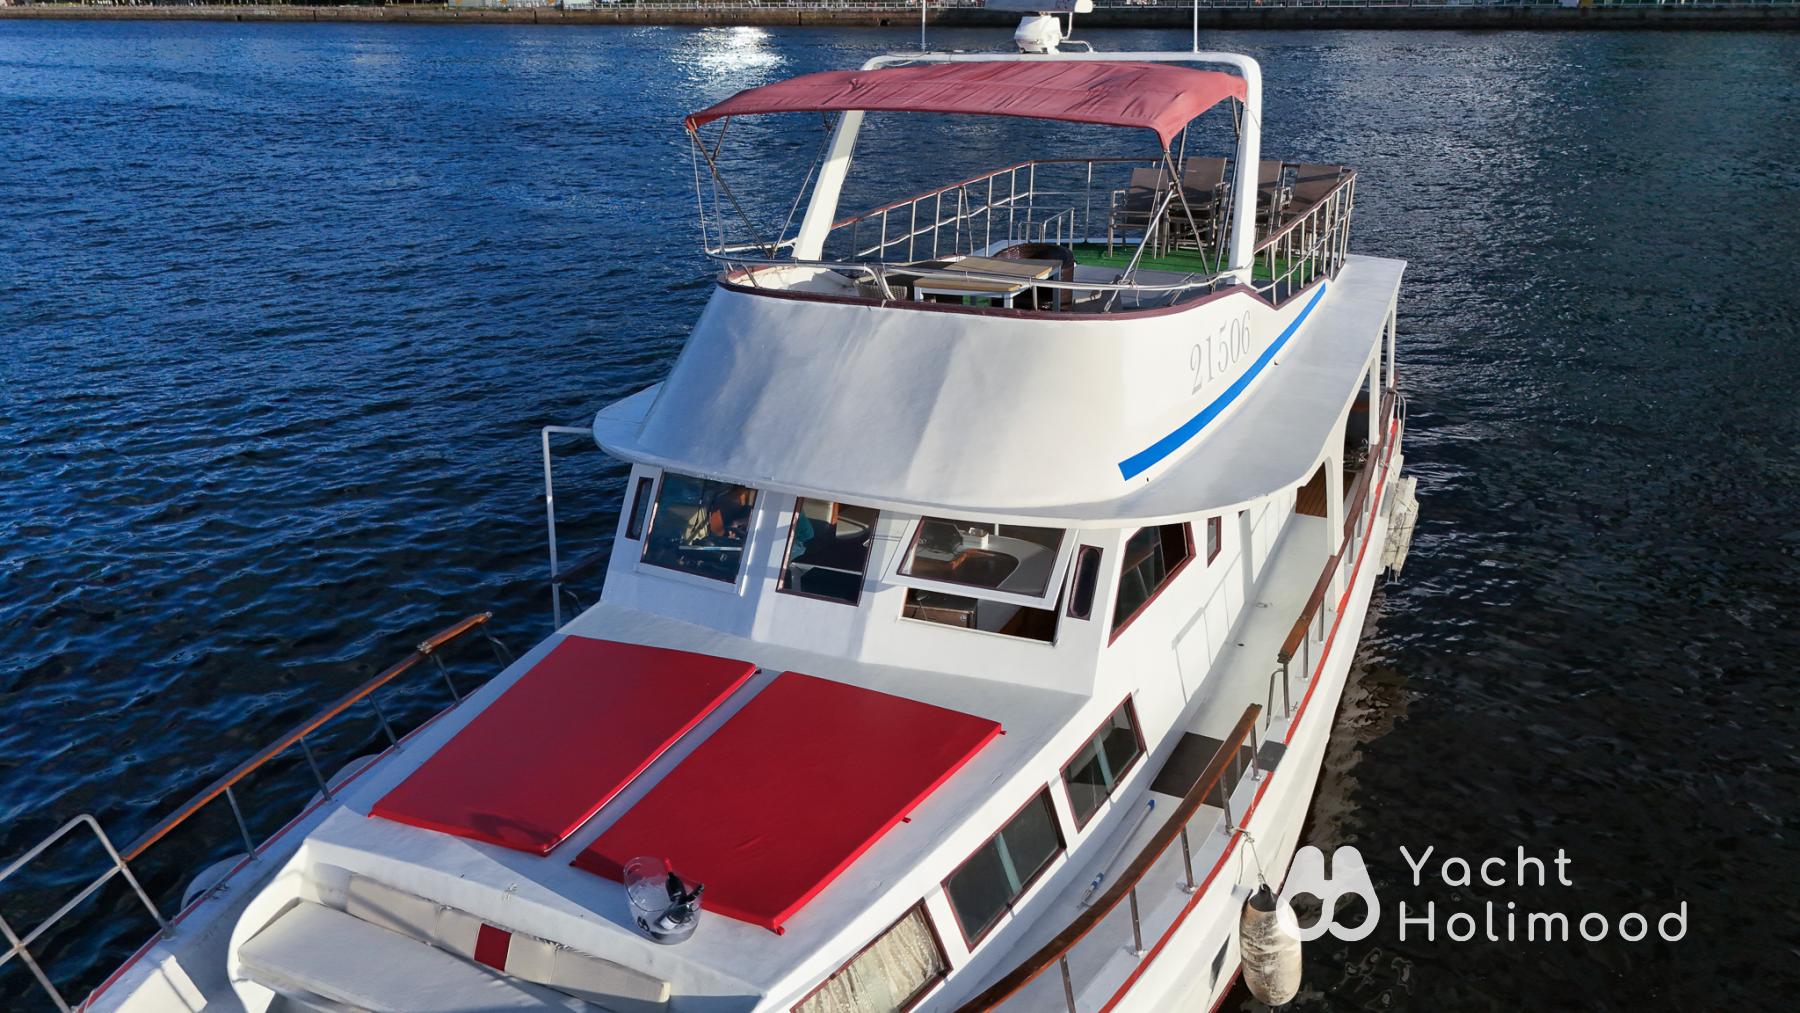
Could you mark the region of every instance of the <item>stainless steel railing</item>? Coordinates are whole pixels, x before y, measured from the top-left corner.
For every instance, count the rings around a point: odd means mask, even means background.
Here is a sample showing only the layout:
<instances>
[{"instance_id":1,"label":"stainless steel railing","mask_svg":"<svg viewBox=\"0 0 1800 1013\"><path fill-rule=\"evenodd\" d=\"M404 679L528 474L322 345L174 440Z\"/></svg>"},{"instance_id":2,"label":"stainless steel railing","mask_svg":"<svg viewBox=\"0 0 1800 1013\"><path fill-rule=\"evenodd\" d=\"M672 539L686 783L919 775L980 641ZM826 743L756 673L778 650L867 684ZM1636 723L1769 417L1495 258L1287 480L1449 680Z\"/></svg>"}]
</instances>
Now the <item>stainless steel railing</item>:
<instances>
[{"instance_id":1,"label":"stainless steel railing","mask_svg":"<svg viewBox=\"0 0 1800 1013\"><path fill-rule=\"evenodd\" d=\"M1253 282L1253 287L1272 302L1278 303L1298 292L1320 276L1333 277L1348 256L1348 239L1354 200L1356 174L1348 171L1337 185L1307 208L1294 215L1258 242L1255 248L1255 263L1266 277Z\"/></svg>"},{"instance_id":2,"label":"stainless steel railing","mask_svg":"<svg viewBox=\"0 0 1800 1013\"><path fill-rule=\"evenodd\" d=\"M73 897L21 938L4 918L0 916L0 933L10 948L0 957L0 967L16 956L26 965L37 982L62 1013L68 1013L72 1009L30 950L30 946L116 876L122 877L165 935L171 931L170 924L133 874L124 858L92 815L84 813L70 820L0 872L0 883L6 880L79 827L87 827L105 850L110 862L106 870L91 881Z\"/></svg>"},{"instance_id":3,"label":"stainless steel railing","mask_svg":"<svg viewBox=\"0 0 1800 1013\"><path fill-rule=\"evenodd\" d=\"M724 279L762 288L761 268L810 267L845 273L866 282L881 302L897 297L885 279L894 272L1016 284L1020 279L922 262L973 255L1018 242L1045 242L1060 245L1099 241L1113 232L1116 191L1104 174L1124 168L1157 164L1144 158L1035 159L987 172L836 221L828 234L821 260L781 259L793 241L728 245L709 242L707 252L729 266ZM1290 214L1255 246L1251 287L1273 303L1284 302L1320 277L1333 275L1346 261L1356 174L1348 171L1332 189L1305 208ZM1042 279L1031 282L1034 288L1103 296L1102 311L1168 304L1231 283L1222 270L1201 270L1175 280L1139 281L1136 274L1144 247L1161 237L1181 235L1180 222L1140 221L1126 231L1151 232L1120 277L1113 281ZM1226 230L1219 228L1211 247L1193 245L1199 237L1182 240L1181 250L1213 251ZM1152 219L1174 214L1173 208L1161 208ZM1159 251L1176 248L1176 242L1158 242Z\"/></svg>"},{"instance_id":4,"label":"stainless steel railing","mask_svg":"<svg viewBox=\"0 0 1800 1013\"><path fill-rule=\"evenodd\" d=\"M323 799L334 798L335 789L320 767L308 738L358 704L366 700L391 750L402 742L375 693L428 659L447 686L454 704L463 698L442 659L440 649L488 623L492 613L481 612L469 616L421 641L409 655L292 728L206 787L123 849L116 848L95 817L85 813L65 823L0 872L0 884L22 871L79 827L88 827L109 858L109 867L22 937L1 917L0 934L9 947L0 958L0 968L18 956L61 1013L72 1009L31 950L31 946L116 877L122 877L166 937L173 935L181 914L167 919L131 869L131 863L222 796L228 804L248 858L254 858L269 841L258 842L245 819L236 789L245 779L297 745ZM513 660L510 650L483 628L482 632L502 668ZM182 913L203 902L223 885L225 877L184 904Z\"/></svg>"},{"instance_id":5,"label":"stainless steel railing","mask_svg":"<svg viewBox=\"0 0 1800 1013\"><path fill-rule=\"evenodd\" d=\"M1137 962L1149 959L1153 942L1180 922L1173 909L1207 887L1218 866L1196 875L1196 843L1219 833L1232 834L1240 826L1231 806L1231 795L1247 778L1254 782L1264 778L1256 729L1261 707L1251 703L1166 822L1146 842L1110 887L1046 944L1006 972L997 982L958 1008L958 1013L978 1013L1003 1008L1037 1012L1057 1008L1079 1013L1086 990L1118 973L1112 959L1122 946Z\"/></svg>"},{"instance_id":6,"label":"stainless steel railing","mask_svg":"<svg viewBox=\"0 0 1800 1013\"><path fill-rule=\"evenodd\" d=\"M1122 158L1038 159L1007 166L876 208L834 223L825 248L839 247L853 260L922 259L981 252L1000 242L1043 241L1052 234L1057 242L1074 242L1099 234L1094 217L1097 199L1101 213L1107 213L1110 189L1102 178L1096 192L1096 169L1155 165L1154 160Z\"/></svg>"}]
</instances>

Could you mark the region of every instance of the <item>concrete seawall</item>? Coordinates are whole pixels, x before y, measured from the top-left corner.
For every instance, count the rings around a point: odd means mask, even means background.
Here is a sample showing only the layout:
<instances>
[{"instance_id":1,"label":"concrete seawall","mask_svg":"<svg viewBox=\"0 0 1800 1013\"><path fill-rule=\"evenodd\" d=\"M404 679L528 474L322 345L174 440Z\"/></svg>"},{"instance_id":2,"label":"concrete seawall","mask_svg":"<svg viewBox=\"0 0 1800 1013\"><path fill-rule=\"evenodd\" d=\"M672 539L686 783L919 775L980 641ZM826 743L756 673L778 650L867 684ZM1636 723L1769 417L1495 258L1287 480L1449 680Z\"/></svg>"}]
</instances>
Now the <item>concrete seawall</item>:
<instances>
[{"instance_id":1,"label":"concrete seawall","mask_svg":"<svg viewBox=\"0 0 1800 1013\"><path fill-rule=\"evenodd\" d=\"M96 6L42 4L0 7L0 19L171 20L435 24L855 26L916 26L917 10L734 6L705 9L671 9L623 4L582 11L535 8L511 10L457 9L433 5L379 6ZM1505 7L1457 6L1385 7L1307 7L1201 8L1201 28L1282 29L1288 28L1621 30L1626 29L1714 30L1800 30L1800 6L1785 5L1702 8L1678 6L1568 7L1553 6ZM1185 28L1193 24L1193 10L1174 7L1105 8L1079 18L1079 28ZM928 22L941 27L1012 27L1019 15L973 9L931 11Z\"/></svg>"}]
</instances>

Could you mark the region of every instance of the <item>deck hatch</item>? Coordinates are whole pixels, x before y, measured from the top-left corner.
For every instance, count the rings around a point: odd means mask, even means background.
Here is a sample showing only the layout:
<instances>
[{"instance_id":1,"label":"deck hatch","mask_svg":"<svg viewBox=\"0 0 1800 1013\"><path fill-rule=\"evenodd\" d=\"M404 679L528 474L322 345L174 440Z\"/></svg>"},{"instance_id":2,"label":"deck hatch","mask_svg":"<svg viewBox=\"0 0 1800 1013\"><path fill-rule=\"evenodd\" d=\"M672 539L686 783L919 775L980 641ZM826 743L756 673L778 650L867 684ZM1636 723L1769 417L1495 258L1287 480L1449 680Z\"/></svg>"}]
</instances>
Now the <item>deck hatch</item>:
<instances>
[{"instance_id":1,"label":"deck hatch","mask_svg":"<svg viewBox=\"0 0 1800 1013\"><path fill-rule=\"evenodd\" d=\"M609 801L671 745L716 708L756 671L748 662L659 648L572 636L564 640L371 809L370 815L536 854L546 854Z\"/></svg>"},{"instance_id":2,"label":"deck hatch","mask_svg":"<svg viewBox=\"0 0 1800 1013\"><path fill-rule=\"evenodd\" d=\"M616 880L624 863L644 854L668 859L683 876L705 884L705 908L779 932L787 921L976 754L1002 730L996 721L838 682L787 671L772 682L687 757L574 860L576 866Z\"/></svg>"}]
</instances>

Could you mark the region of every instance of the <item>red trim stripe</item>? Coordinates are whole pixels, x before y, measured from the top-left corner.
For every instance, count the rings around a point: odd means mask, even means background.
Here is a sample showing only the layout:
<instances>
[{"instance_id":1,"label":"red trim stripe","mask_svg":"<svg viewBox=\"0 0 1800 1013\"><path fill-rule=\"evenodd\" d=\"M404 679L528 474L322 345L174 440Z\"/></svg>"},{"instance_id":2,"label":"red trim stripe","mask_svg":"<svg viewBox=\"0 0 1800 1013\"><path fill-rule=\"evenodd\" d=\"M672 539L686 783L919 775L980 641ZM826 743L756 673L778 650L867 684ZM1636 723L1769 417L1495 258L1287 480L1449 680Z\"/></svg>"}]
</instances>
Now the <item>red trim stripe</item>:
<instances>
[{"instance_id":1,"label":"red trim stripe","mask_svg":"<svg viewBox=\"0 0 1800 1013\"><path fill-rule=\"evenodd\" d=\"M1384 456L1381 479L1374 488L1370 518L1365 528L1364 543L1358 553L1346 593L1340 599L1338 615L1334 621L1308 688L1290 723L1284 744L1290 743L1329 659L1331 647L1343 618L1343 607L1355 585L1366 552L1368 536L1377 520L1384 485L1392 464L1392 454L1399 425L1396 419L1390 423L1388 445ZM1240 835L1233 833L1223 852L1168 928L1130 972L1121 986L1101 1008L1101 1013L1110 1013L1124 998L1127 992L1143 974L1202 899L1235 850ZM1272 772L1261 784L1238 825L1247 826L1273 780Z\"/></svg>"},{"instance_id":2,"label":"red trim stripe","mask_svg":"<svg viewBox=\"0 0 1800 1013\"><path fill-rule=\"evenodd\" d=\"M485 923L480 926L474 954L474 959L478 962L500 971L504 971L506 967L512 933Z\"/></svg>"}]
</instances>

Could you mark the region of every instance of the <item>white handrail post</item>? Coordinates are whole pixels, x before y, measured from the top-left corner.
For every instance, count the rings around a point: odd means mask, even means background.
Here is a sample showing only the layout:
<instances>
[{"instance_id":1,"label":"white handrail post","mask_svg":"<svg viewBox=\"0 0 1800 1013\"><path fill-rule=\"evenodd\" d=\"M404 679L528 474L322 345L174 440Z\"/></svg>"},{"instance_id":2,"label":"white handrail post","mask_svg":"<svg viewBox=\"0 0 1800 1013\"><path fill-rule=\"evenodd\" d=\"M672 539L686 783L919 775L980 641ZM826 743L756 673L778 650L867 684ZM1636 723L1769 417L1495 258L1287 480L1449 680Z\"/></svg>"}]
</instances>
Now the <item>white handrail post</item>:
<instances>
[{"instance_id":1,"label":"white handrail post","mask_svg":"<svg viewBox=\"0 0 1800 1013\"><path fill-rule=\"evenodd\" d=\"M560 603L560 572L554 500L553 475L550 439L552 434L586 435L592 437L593 429L573 426L548 425L541 428L540 436L545 488L544 497L549 551L550 583L555 628L561 629L562 623Z\"/></svg>"}]
</instances>

